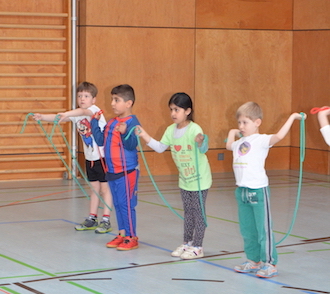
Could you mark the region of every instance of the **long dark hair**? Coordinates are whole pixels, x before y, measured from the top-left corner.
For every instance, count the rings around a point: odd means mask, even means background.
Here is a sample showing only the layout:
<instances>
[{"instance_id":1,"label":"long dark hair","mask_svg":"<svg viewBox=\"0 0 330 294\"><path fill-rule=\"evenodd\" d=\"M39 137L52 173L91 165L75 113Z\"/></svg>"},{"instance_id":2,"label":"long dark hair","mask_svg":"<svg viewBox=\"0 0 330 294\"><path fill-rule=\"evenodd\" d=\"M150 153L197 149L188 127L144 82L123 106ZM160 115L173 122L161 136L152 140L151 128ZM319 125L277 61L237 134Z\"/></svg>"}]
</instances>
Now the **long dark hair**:
<instances>
[{"instance_id":1,"label":"long dark hair","mask_svg":"<svg viewBox=\"0 0 330 294\"><path fill-rule=\"evenodd\" d=\"M187 117L188 120L193 121L193 105L192 100L188 94L184 93L177 93L173 94L168 103L168 107L169 106L172 104L176 105L177 106L186 110L190 107L191 111L189 115Z\"/></svg>"}]
</instances>

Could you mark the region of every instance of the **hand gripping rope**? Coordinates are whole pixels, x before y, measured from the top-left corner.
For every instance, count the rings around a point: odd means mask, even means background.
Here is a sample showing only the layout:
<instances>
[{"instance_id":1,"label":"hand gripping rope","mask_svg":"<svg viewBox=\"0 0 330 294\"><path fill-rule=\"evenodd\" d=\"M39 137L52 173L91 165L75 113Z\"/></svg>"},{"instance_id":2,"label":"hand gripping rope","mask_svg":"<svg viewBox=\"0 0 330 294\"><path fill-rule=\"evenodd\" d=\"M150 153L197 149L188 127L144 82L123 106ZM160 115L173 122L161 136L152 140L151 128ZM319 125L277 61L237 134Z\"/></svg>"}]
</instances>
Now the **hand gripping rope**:
<instances>
[{"instance_id":1,"label":"hand gripping rope","mask_svg":"<svg viewBox=\"0 0 330 294\"><path fill-rule=\"evenodd\" d=\"M301 113L302 118L300 122L300 158L299 163L300 161L299 174L299 178L297 194L296 202L292 220L288 231L284 237L278 242L275 244L278 245L286 239L291 233L294 224L296 219L297 213L299 207L299 203L301 195L302 178L303 168L303 164L305 156L305 114L301 112L300 115Z\"/></svg>"},{"instance_id":2,"label":"hand gripping rope","mask_svg":"<svg viewBox=\"0 0 330 294\"><path fill-rule=\"evenodd\" d=\"M183 220L184 218L174 210L174 209L168 202L160 191L150 171L148 164L146 160L140 140L139 136L137 136L138 145L140 150L141 156L149 176L152 182L155 189L162 200L171 211L181 219ZM198 148L197 142L195 142L196 144L195 153L196 159L197 173L198 185L199 193L200 203L205 224L207 225L206 217L203 203L202 194L200 188L200 178L198 168L198 156L197 152L198 152L197 148ZM124 140L127 140L132 133L136 127L137 126L134 126L125 137ZM207 136L205 134L204 140L208 140Z\"/></svg>"},{"instance_id":3,"label":"hand gripping rope","mask_svg":"<svg viewBox=\"0 0 330 294\"><path fill-rule=\"evenodd\" d=\"M56 127L58 127L60 131L62 137L70 153L70 154L78 169L83 178L90 188L97 196L104 205L112 212L112 208L107 205L101 196L97 193L88 180L77 159L73 154L70 147L68 142L62 129L58 122L59 122L60 117L57 115L55 118L50 134L47 133L40 120L37 121L39 125L49 142L64 165L70 173L72 177L83 193L89 200L90 198L86 191L81 185L76 177L73 172L67 164L57 148L53 141L53 137ZM26 116L21 130L20 133L23 133L29 117L35 115L32 113L28 113Z\"/></svg>"}]
</instances>

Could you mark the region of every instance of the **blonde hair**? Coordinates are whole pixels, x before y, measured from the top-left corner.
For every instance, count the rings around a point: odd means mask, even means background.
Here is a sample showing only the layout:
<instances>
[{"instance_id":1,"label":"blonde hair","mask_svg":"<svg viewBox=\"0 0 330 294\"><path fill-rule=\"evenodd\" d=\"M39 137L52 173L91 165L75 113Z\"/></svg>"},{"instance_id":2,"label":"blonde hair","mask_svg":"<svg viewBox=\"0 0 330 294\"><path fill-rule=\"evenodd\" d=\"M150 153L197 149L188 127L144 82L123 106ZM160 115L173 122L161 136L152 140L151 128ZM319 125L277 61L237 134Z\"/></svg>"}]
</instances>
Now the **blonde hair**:
<instances>
[{"instance_id":1,"label":"blonde hair","mask_svg":"<svg viewBox=\"0 0 330 294\"><path fill-rule=\"evenodd\" d=\"M241 116L245 116L254 121L257 119L262 119L263 117L263 113L261 108L257 103L253 102L246 102L245 104L241 105L238 109L236 113L236 117L237 119Z\"/></svg>"}]
</instances>

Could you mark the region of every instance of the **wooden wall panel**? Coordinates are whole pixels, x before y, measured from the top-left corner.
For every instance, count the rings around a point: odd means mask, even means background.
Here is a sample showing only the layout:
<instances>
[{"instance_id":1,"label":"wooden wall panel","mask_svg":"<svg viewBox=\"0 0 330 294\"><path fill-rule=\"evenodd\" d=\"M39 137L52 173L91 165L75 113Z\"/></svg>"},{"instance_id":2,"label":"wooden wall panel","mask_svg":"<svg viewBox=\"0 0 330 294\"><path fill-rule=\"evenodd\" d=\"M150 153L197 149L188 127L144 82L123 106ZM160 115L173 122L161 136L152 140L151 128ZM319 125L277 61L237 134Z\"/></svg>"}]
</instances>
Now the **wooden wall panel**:
<instances>
[{"instance_id":1,"label":"wooden wall panel","mask_svg":"<svg viewBox=\"0 0 330 294\"><path fill-rule=\"evenodd\" d=\"M293 0L277 0L257 1L235 0L196 0L196 27L201 28L217 28L252 29L268 29L285 30L292 29Z\"/></svg>"},{"instance_id":2,"label":"wooden wall panel","mask_svg":"<svg viewBox=\"0 0 330 294\"><path fill-rule=\"evenodd\" d=\"M292 105L292 109L299 109L309 115L306 121L306 148L327 150L328 149L319 130L319 125L317 119L317 115L313 115L309 114L310 109L314 107L319 107L330 104L329 100L330 86L330 30L324 30L320 31L294 31L293 59L293 82ZM292 145L296 147L299 142L299 130L295 129L293 133L293 140Z\"/></svg>"},{"instance_id":3,"label":"wooden wall panel","mask_svg":"<svg viewBox=\"0 0 330 294\"><path fill-rule=\"evenodd\" d=\"M115 26L123 26L134 27L138 26L149 27L194 27L195 23L195 0L187 0L183 1L171 0L159 0L155 1L143 0L127 0L123 1L119 0L81 0L79 10L80 14L79 19L79 24L82 25Z\"/></svg>"},{"instance_id":4,"label":"wooden wall panel","mask_svg":"<svg viewBox=\"0 0 330 294\"><path fill-rule=\"evenodd\" d=\"M330 29L330 0L294 0L294 9L293 30L302 30L309 29L307 30L316 29Z\"/></svg>"},{"instance_id":5,"label":"wooden wall panel","mask_svg":"<svg viewBox=\"0 0 330 294\"><path fill-rule=\"evenodd\" d=\"M61 178L66 169L36 122L30 117L23 134L20 134L26 115L30 113L58 113L70 108L71 102L70 87L71 83L70 70L71 49L70 34L71 24L69 16L71 4L69 0L56 1L32 0L7 1L2 0L0 6L0 27L1 31L0 42L0 161L0 181L9 180L53 178ZM70 167L71 157L58 130L53 135L54 143ZM66 125L64 133L69 141L71 137L70 124ZM49 134L52 126L46 123L44 127Z\"/></svg>"},{"instance_id":6,"label":"wooden wall panel","mask_svg":"<svg viewBox=\"0 0 330 294\"><path fill-rule=\"evenodd\" d=\"M291 103L292 61L292 32L270 31L198 30L196 34L196 68L195 83L196 101L195 105L196 115L196 120L202 127L205 133L210 136L210 148L225 148L224 141L228 133L229 129L237 127L235 112L240 105L248 101L254 101L260 104L264 112L264 120L260 129L260 133L276 133L290 115ZM286 146L290 144L290 136L287 136L278 146Z\"/></svg>"},{"instance_id":7,"label":"wooden wall panel","mask_svg":"<svg viewBox=\"0 0 330 294\"><path fill-rule=\"evenodd\" d=\"M85 76L79 75L80 81L87 80L96 84L99 90L96 104L104 110L107 119L113 117L110 92L113 87L127 82L135 89L136 101L132 110L138 117L142 125L146 126L148 132L159 140L167 126L172 123L168 106L168 100L173 93L183 91L194 97L194 30L164 29L100 28L86 28L86 58L85 62L87 70Z\"/></svg>"}]
</instances>

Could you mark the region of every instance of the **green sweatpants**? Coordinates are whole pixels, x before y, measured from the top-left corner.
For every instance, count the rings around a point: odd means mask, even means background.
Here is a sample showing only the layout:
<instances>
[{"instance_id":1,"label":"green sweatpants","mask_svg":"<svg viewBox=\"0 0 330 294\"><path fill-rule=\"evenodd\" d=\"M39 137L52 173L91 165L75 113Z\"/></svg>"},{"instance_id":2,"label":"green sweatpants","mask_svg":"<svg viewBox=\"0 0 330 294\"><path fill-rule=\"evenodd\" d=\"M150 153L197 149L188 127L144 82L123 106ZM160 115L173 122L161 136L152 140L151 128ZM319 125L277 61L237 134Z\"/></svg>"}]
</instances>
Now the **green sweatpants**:
<instances>
[{"instance_id":1,"label":"green sweatpants","mask_svg":"<svg viewBox=\"0 0 330 294\"><path fill-rule=\"evenodd\" d=\"M278 259L272 227L269 196L270 196L269 187L266 187L258 189L251 189L243 187L239 187L235 190L235 194L238 205L238 213L240 230L244 243L244 250L248 259L258 263L260 261L272 264L277 264Z\"/></svg>"}]
</instances>

